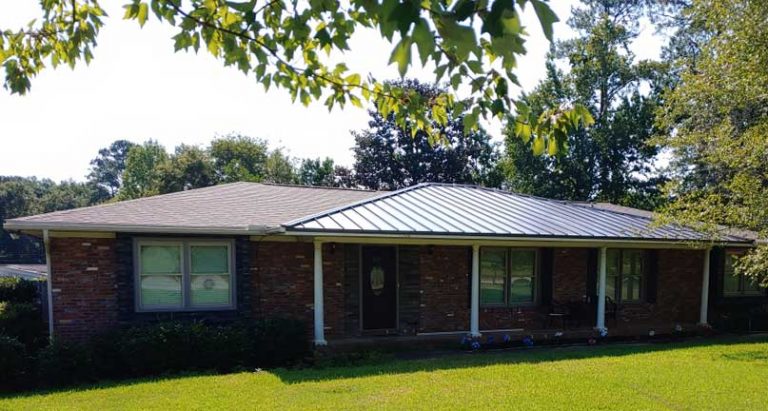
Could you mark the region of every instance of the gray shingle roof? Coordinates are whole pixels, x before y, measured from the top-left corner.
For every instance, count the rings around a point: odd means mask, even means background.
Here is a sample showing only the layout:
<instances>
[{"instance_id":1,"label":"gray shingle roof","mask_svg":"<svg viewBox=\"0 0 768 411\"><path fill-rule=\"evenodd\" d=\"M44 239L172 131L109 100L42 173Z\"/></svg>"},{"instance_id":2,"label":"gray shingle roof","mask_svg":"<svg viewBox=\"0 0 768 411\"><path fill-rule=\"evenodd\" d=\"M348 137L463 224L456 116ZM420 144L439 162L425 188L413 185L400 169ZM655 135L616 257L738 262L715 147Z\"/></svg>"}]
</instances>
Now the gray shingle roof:
<instances>
[{"instance_id":1,"label":"gray shingle roof","mask_svg":"<svg viewBox=\"0 0 768 411\"><path fill-rule=\"evenodd\" d=\"M240 182L138 199L50 213L8 220L5 225L9 229L71 228L86 229L90 227L103 230L112 228L116 231L125 231L129 228L135 228L141 231L162 231L175 232L195 231L206 232L210 231L223 232L253 231L259 228L279 228L281 224L291 220L369 198L380 194L373 191L293 186L285 186Z\"/></svg>"},{"instance_id":2,"label":"gray shingle roof","mask_svg":"<svg viewBox=\"0 0 768 411\"><path fill-rule=\"evenodd\" d=\"M704 240L703 235L689 228L669 226L654 228L650 216L624 212L607 207L596 207L586 204L545 199L498 190L472 186L427 183L418 185L305 218L298 219L285 225L287 231L304 232L433 235L575 238L659 240ZM744 238L729 236L725 241L746 242Z\"/></svg>"}]
</instances>

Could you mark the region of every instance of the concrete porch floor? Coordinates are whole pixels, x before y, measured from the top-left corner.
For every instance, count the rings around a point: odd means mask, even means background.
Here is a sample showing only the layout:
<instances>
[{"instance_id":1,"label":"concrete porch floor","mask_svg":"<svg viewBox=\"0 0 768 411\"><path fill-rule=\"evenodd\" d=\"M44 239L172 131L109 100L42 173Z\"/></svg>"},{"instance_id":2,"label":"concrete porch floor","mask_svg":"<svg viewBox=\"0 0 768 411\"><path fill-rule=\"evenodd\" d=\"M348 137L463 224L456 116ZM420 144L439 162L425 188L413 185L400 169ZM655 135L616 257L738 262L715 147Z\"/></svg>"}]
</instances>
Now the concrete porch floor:
<instances>
[{"instance_id":1,"label":"concrete porch floor","mask_svg":"<svg viewBox=\"0 0 768 411\"><path fill-rule=\"evenodd\" d=\"M425 333L414 335L389 335L330 338L324 350L341 352L363 350L401 351L418 350L460 349L462 339L468 335L467 331L441 333ZM532 330L525 329L513 330L494 330L481 332L480 343L487 343L491 337L495 344L500 344L506 335L510 336L511 345L521 345L524 338L528 336L532 337L536 345L586 344L590 338L597 338L600 334L592 327L572 327L570 328L555 328ZM674 335L694 336L710 333L710 329L692 323L670 324L635 323L612 324L610 321L607 325L608 331L607 341L623 341L657 339L667 338ZM682 330L676 330L678 324Z\"/></svg>"}]
</instances>

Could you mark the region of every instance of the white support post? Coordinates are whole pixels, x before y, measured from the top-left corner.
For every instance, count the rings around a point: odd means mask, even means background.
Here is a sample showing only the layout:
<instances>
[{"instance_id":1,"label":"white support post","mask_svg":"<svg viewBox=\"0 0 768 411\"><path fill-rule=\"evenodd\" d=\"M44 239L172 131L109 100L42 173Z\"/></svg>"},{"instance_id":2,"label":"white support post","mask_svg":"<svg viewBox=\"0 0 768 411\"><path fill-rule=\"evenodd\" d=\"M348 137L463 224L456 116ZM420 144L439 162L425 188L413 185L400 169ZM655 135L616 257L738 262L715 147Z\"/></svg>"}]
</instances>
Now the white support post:
<instances>
[{"instance_id":1,"label":"white support post","mask_svg":"<svg viewBox=\"0 0 768 411\"><path fill-rule=\"evenodd\" d=\"M46 262L47 292L47 309L49 340L52 340L54 336L53 301L52 278L51 262L50 241L49 230L44 228L43 233L44 246Z\"/></svg>"},{"instance_id":2,"label":"white support post","mask_svg":"<svg viewBox=\"0 0 768 411\"><path fill-rule=\"evenodd\" d=\"M605 329L605 313L606 291L606 281L607 275L606 271L607 261L607 247L601 247L599 253L599 260L598 267L599 265L598 280L598 293L596 329L601 330Z\"/></svg>"},{"instance_id":3,"label":"white support post","mask_svg":"<svg viewBox=\"0 0 768 411\"><path fill-rule=\"evenodd\" d=\"M315 346L322 346L327 345L324 335L324 319L323 296L323 267L322 246L322 242L318 241L314 241L314 342Z\"/></svg>"},{"instance_id":4,"label":"white support post","mask_svg":"<svg viewBox=\"0 0 768 411\"><path fill-rule=\"evenodd\" d=\"M702 278L701 299L700 314L699 325L708 325L708 307L710 266L710 259L711 249L707 248L704 252L704 256Z\"/></svg>"},{"instance_id":5,"label":"white support post","mask_svg":"<svg viewBox=\"0 0 768 411\"><path fill-rule=\"evenodd\" d=\"M470 329L470 333L472 337L478 337L481 335L479 329L479 297L480 291L479 258L479 245L475 244L472 247L471 296L471 306Z\"/></svg>"}]
</instances>

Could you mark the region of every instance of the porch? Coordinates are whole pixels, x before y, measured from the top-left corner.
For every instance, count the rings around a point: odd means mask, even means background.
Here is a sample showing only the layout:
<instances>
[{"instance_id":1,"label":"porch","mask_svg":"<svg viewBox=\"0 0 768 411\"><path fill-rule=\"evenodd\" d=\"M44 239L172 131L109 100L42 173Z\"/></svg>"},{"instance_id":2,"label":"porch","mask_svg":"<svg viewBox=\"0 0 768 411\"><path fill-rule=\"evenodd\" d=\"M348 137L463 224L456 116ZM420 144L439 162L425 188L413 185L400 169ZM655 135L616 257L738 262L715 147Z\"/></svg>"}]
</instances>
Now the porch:
<instances>
[{"instance_id":1,"label":"porch","mask_svg":"<svg viewBox=\"0 0 768 411\"><path fill-rule=\"evenodd\" d=\"M525 242L490 240L473 242L435 241L431 244L416 240L340 238L313 238L313 337L315 345L353 346L366 343L387 344L429 344L459 340L464 336L507 336L513 339L531 336L540 341L566 337L582 339L597 335L600 330L608 329L611 336L647 335L651 333L671 333L677 329L692 330L699 324L707 324L709 285L709 249L692 249L685 246L667 244L666 248L640 243L606 244ZM537 256L531 303L492 305L481 299L481 279L482 251L492 248L535 250ZM628 302L616 301L616 288L609 285L608 254L617 248L642 251L648 260L644 263L654 274L642 277L642 299ZM387 249L391 251L380 256L378 265L370 263L366 250ZM392 290L391 303L383 303L366 288L379 287L380 294L385 296L388 289ZM370 321L371 316L381 316L382 306L391 320L382 322ZM323 307L329 300L333 305L329 310ZM371 271L382 278L371 279ZM392 259L390 266L384 261Z\"/></svg>"},{"instance_id":2,"label":"porch","mask_svg":"<svg viewBox=\"0 0 768 411\"><path fill-rule=\"evenodd\" d=\"M535 346L553 346L574 344L581 345L588 343L590 339L620 342L649 341L667 341L687 337L707 334L711 330L695 323L674 324L641 322L618 324L610 329L606 337L601 337L599 331L589 326L565 328L493 330L481 330L481 336L477 339L484 345L497 348L523 346L523 340L527 337L531 338ZM330 338L327 347L331 352L352 352L369 349L388 351L406 351L453 350L460 348L463 339L467 336L468 332L447 332L410 335L371 336Z\"/></svg>"}]
</instances>

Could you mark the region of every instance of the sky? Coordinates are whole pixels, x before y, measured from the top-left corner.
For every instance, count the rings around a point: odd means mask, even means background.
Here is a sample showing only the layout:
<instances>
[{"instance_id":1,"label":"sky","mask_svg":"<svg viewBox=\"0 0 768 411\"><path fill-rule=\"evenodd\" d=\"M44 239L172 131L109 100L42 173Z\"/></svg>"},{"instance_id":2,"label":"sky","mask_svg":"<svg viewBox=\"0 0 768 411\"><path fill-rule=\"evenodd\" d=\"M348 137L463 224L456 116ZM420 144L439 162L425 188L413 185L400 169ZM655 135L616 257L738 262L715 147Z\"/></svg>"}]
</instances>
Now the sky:
<instances>
[{"instance_id":1,"label":"sky","mask_svg":"<svg viewBox=\"0 0 768 411\"><path fill-rule=\"evenodd\" d=\"M307 107L291 101L286 91L272 88L268 93L251 77L229 67L203 50L198 54L173 51L173 27L159 23L152 15L143 29L136 22L122 20L124 0L109 0L101 3L109 15L99 35L91 65L79 64L73 71L68 68L46 69L32 81L32 90L22 97L0 88L0 175L34 176L58 181L70 179L84 181L90 162L100 149L121 138L139 142L156 139L170 151L179 144L207 145L214 137L234 132L268 140L272 147L282 147L294 158L332 157L338 164L351 165L354 160L351 148L355 142L350 131L365 129L369 120L366 110L350 106L330 111L319 101ZM335 57L363 76L370 73L380 80L398 78L396 67L387 63L393 46L371 30L357 33L350 43L351 51ZM526 43L527 53L520 61L517 73L524 90L531 90L545 76L544 63L549 45L530 6L522 17L531 35ZM17 29L38 16L38 1L1 1L0 6L0 29ZM657 58L662 41L646 23L640 38L632 48L638 58ZM563 39L573 35L565 23L575 0L557 0L549 3L561 20L555 27L555 37ZM418 62L407 75L424 81L434 80L431 70L422 68ZM499 123L485 124L495 141L501 141Z\"/></svg>"}]
</instances>

